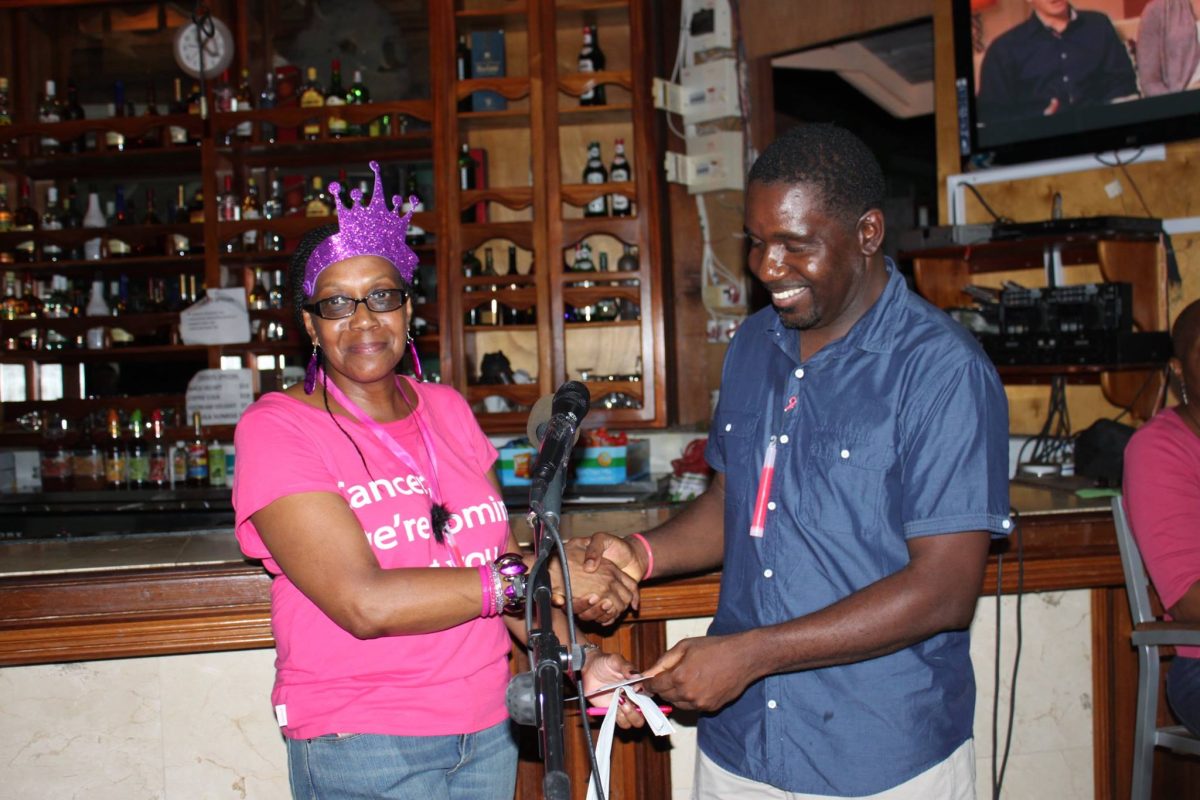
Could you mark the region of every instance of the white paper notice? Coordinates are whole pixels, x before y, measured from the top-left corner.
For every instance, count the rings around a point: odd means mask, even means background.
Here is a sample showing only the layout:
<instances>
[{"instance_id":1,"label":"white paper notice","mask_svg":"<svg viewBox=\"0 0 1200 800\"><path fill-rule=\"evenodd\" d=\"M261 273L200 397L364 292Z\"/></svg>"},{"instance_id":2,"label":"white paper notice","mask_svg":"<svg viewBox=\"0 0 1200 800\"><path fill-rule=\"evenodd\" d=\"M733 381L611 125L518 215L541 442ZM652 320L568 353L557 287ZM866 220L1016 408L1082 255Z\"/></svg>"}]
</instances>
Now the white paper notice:
<instances>
[{"instance_id":1,"label":"white paper notice","mask_svg":"<svg viewBox=\"0 0 1200 800\"><path fill-rule=\"evenodd\" d=\"M249 342L251 337L249 317L245 289L240 287L227 289L208 289L206 297L180 313L180 333L183 344L196 345L234 344Z\"/></svg>"},{"instance_id":2,"label":"white paper notice","mask_svg":"<svg viewBox=\"0 0 1200 800\"><path fill-rule=\"evenodd\" d=\"M185 399L188 421L194 413L199 411L204 425L232 425L237 423L242 413L254 401L252 375L250 369L225 370L208 369L197 372L189 382Z\"/></svg>"}]
</instances>

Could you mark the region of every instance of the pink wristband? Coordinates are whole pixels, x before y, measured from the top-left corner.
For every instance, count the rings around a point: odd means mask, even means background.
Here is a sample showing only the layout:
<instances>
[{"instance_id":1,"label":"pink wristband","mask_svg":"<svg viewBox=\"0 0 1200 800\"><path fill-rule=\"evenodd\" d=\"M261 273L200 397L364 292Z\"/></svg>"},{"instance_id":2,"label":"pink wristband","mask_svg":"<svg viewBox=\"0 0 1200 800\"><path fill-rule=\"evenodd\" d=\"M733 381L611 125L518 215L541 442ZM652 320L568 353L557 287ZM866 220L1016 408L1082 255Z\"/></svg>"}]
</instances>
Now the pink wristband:
<instances>
[{"instance_id":1,"label":"pink wristband","mask_svg":"<svg viewBox=\"0 0 1200 800\"><path fill-rule=\"evenodd\" d=\"M478 567L481 583L481 590L482 594L481 605L481 617L485 618L495 616L496 614L494 606L494 594L491 577L491 571L489 565L483 565Z\"/></svg>"},{"instance_id":2,"label":"pink wristband","mask_svg":"<svg viewBox=\"0 0 1200 800\"><path fill-rule=\"evenodd\" d=\"M630 534L630 536L640 541L645 550L647 557L647 568L641 580L646 580L650 578L653 572L654 562L653 552L648 542L641 532Z\"/></svg>"}]
</instances>

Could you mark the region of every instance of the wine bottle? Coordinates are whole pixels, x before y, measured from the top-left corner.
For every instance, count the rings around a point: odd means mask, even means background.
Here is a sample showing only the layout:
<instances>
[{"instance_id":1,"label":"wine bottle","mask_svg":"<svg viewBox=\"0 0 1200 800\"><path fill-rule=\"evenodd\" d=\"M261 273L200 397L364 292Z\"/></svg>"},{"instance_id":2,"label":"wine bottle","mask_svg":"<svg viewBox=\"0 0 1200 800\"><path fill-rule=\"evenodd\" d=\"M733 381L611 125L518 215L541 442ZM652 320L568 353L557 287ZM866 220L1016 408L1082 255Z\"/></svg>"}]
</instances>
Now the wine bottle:
<instances>
[{"instance_id":1,"label":"wine bottle","mask_svg":"<svg viewBox=\"0 0 1200 800\"><path fill-rule=\"evenodd\" d=\"M143 433L143 423L141 410L133 410L130 421L131 433L127 453L127 470L129 487L133 489L144 489L149 485L150 467L150 456Z\"/></svg>"},{"instance_id":2,"label":"wine bottle","mask_svg":"<svg viewBox=\"0 0 1200 800\"><path fill-rule=\"evenodd\" d=\"M368 88L364 83L361 69L355 69L353 73L353 82L346 94L346 103L353 105L361 105L370 103L370 96ZM365 127L358 124L350 125L348 134L358 136L365 135L376 137L380 135L380 126L378 118L371 120Z\"/></svg>"},{"instance_id":3,"label":"wine bottle","mask_svg":"<svg viewBox=\"0 0 1200 800\"><path fill-rule=\"evenodd\" d=\"M15 259L20 262L34 262L37 257L36 241L33 235L40 225L40 218L31 203L31 189L29 180L21 180L18 206L13 215L12 231L22 233L29 233L31 237L27 240L19 240L15 247Z\"/></svg>"},{"instance_id":4,"label":"wine bottle","mask_svg":"<svg viewBox=\"0 0 1200 800\"><path fill-rule=\"evenodd\" d=\"M252 89L250 85L249 68L242 68L240 74L240 80L234 95L233 110L240 112L253 110L254 105ZM239 140L248 141L253 137L253 122L247 118L238 123L235 129L235 135Z\"/></svg>"},{"instance_id":5,"label":"wine bottle","mask_svg":"<svg viewBox=\"0 0 1200 800\"><path fill-rule=\"evenodd\" d=\"M182 79L176 76L173 81L173 99L168 112L172 115L180 115L188 113L188 108L183 96ZM188 141L188 131L186 127L179 125L172 125L168 128L170 143L174 145L185 145Z\"/></svg>"},{"instance_id":6,"label":"wine bottle","mask_svg":"<svg viewBox=\"0 0 1200 800\"><path fill-rule=\"evenodd\" d=\"M204 439L200 412L194 412L192 416L193 428L193 437L187 446L187 462L186 477L188 486L199 487L207 485L209 475L208 448Z\"/></svg>"},{"instance_id":7,"label":"wine bottle","mask_svg":"<svg viewBox=\"0 0 1200 800\"><path fill-rule=\"evenodd\" d=\"M472 78L471 59L471 53L466 35L459 35L456 51L456 75L458 81L464 81ZM458 101L457 108L459 112L468 112L472 110L470 94Z\"/></svg>"},{"instance_id":8,"label":"wine bottle","mask_svg":"<svg viewBox=\"0 0 1200 800\"><path fill-rule=\"evenodd\" d=\"M123 186L118 184L114 189L114 206L113 227L120 227L132 224L132 219L127 209ZM127 257L131 255L132 249L129 243L124 239L119 237L114 230L114 235L110 236L108 242L108 255L112 258Z\"/></svg>"},{"instance_id":9,"label":"wine bottle","mask_svg":"<svg viewBox=\"0 0 1200 800\"><path fill-rule=\"evenodd\" d=\"M316 67L309 66L306 71L306 81L300 95L300 106L304 108L319 108L324 106L326 102L325 94L318 80ZM315 118L304 123L301 130L302 138L313 140L320 138L321 127L319 120Z\"/></svg>"},{"instance_id":10,"label":"wine bottle","mask_svg":"<svg viewBox=\"0 0 1200 800\"><path fill-rule=\"evenodd\" d=\"M341 106L346 104L345 91L342 84L340 59L331 59L331 77L330 84L325 97L325 106ZM340 115L334 114L329 117L327 122L329 134L334 138L342 138L348 134L348 124L346 119Z\"/></svg>"},{"instance_id":11,"label":"wine bottle","mask_svg":"<svg viewBox=\"0 0 1200 800\"><path fill-rule=\"evenodd\" d=\"M329 195L324 189L323 180L320 176L312 176L309 193L304 197L304 214L308 217L323 217L332 215L334 211Z\"/></svg>"},{"instance_id":12,"label":"wine bottle","mask_svg":"<svg viewBox=\"0 0 1200 800\"><path fill-rule=\"evenodd\" d=\"M582 73L591 73L600 72L605 69L605 58L598 41L597 28L591 25L585 25L583 31L583 42L578 61L578 70ZM606 104L605 86L597 85L580 94L580 106L600 106Z\"/></svg>"},{"instance_id":13,"label":"wine bottle","mask_svg":"<svg viewBox=\"0 0 1200 800\"><path fill-rule=\"evenodd\" d=\"M264 110L276 108L278 98L275 86L275 76L273 72L268 72L265 77L265 85L259 96L259 109ZM274 143L277 138L277 129L273 123L262 121L261 126L261 135L264 143Z\"/></svg>"},{"instance_id":14,"label":"wine bottle","mask_svg":"<svg viewBox=\"0 0 1200 800\"><path fill-rule=\"evenodd\" d=\"M270 307L270 303L267 290L263 284L262 275L262 268L256 265L253 269L254 282L251 289L247 296L247 301L248 307L252 310L265 310Z\"/></svg>"},{"instance_id":15,"label":"wine bottle","mask_svg":"<svg viewBox=\"0 0 1200 800\"><path fill-rule=\"evenodd\" d=\"M54 80L46 80L45 85L45 92L38 108L38 121L42 123L57 123L62 121L62 108L56 93L56 84ZM43 134L40 140L40 147L43 155L53 155L58 153L60 149L60 141L52 135Z\"/></svg>"},{"instance_id":16,"label":"wine bottle","mask_svg":"<svg viewBox=\"0 0 1200 800\"><path fill-rule=\"evenodd\" d=\"M64 228L64 220L59 205L57 186L48 186L46 208L41 220L41 227L43 231L56 231ZM60 242L50 240L43 242L42 257L45 261L60 261L63 256L63 249Z\"/></svg>"},{"instance_id":17,"label":"wine bottle","mask_svg":"<svg viewBox=\"0 0 1200 800\"><path fill-rule=\"evenodd\" d=\"M113 101L109 109L109 117L121 119L126 117L127 109L125 97L125 85L123 80L115 80L113 86ZM122 151L126 150L126 138L120 130L110 130L105 133L105 144L109 150Z\"/></svg>"},{"instance_id":18,"label":"wine bottle","mask_svg":"<svg viewBox=\"0 0 1200 800\"><path fill-rule=\"evenodd\" d=\"M616 138L614 146L614 154L609 170L609 179L613 182L628 182L630 178L630 167L625 154L624 142L623 138ZM611 212L613 216L629 216L632 211L632 205L629 196L619 193L613 193L610 197Z\"/></svg>"},{"instance_id":19,"label":"wine bottle","mask_svg":"<svg viewBox=\"0 0 1200 800\"><path fill-rule=\"evenodd\" d=\"M63 109L63 119L69 121L85 119L86 115L84 110L78 99L78 89L73 81L68 81L67 96L67 102ZM65 148L72 154L95 149L95 132L90 132L68 142Z\"/></svg>"},{"instance_id":20,"label":"wine bottle","mask_svg":"<svg viewBox=\"0 0 1200 800\"><path fill-rule=\"evenodd\" d=\"M479 164L471 157L468 143L463 143L458 161L459 178L461 191L476 189L476 171ZM464 223L473 223L477 221L476 206L474 204L462 211L460 220Z\"/></svg>"},{"instance_id":21,"label":"wine bottle","mask_svg":"<svg viewBox=\"0 0 1200 800\"><path fill-rule=\"evenodd\" d=\"M586 163L582 178L584 183L592 185L607 183L608 174L601 159L599 142L593 141L588 146ZM588 202L584 210L584 217L593 217L608 216L608 195L601 194Z\"/></svg>"},{"instance_id":22,"label":"wine bottle","mask_svg":"<svg viewBox=\"0 0 1200 800\"><path fill-rule=\"evenodd\" d=\"M119 417L116 409L111 409L108 415L108 438L104 452L104 476L106 488L113 490L125 489L128 485L127 461L128 453L121 436Z\"/></svg>"},{"instance_id":23,"label":"wine bottle","mask_svg":"<svg viewBox=\"0 0 1200 800\"><path fill-rule=\"evenodd\" d=\"M158 148L162 146L162 127L154 126L146 129L139 137L137 141L137 146L143 148ZM148 82L146 89L146 106L143 116L155 117L160 115L156 99L156 91L153 79Z\"/></svg>"},{"instance_id":24,"label":"wine bottle","mask_svg":"<svg viewBox=\"0 0 1200 800\"><path fill-rule=\"evenodd\" d=\"M160 409L156 409L152 412L150 421L151 431L151 441L148 453L148 464L147 485L156 488L166 488L169 484L169 454L164 441L164 430L162 414Z\"/></svg>"},{"instance_id":25,"label":"wine bottle","mask_svg":"<svg viewBox=\"0 0 1200 800\"><path fill-rule=\"evenodd\" d=\"M89 191L88 206L84 216L82 224L84 228L106 228L107 221L100 204L98 193L94 191ZM85 240L83 248L85 260L97 260L103 258L103 241L101 236Z\"/></svg>"},{"instance_id":26,"label":"wine bottle","mask_svg":"<svg viewBox=\"0 0 1200 800\"><path fill-rule=\"evenodd\" d=\"M248 177L246 183L246 189L241 201L241 220L257 220L262 217L257 182L253 177ZM258 229L250 228L242 233L242 247L245 252L255 252L258 248Z\"/></svg>"}]
</instances>

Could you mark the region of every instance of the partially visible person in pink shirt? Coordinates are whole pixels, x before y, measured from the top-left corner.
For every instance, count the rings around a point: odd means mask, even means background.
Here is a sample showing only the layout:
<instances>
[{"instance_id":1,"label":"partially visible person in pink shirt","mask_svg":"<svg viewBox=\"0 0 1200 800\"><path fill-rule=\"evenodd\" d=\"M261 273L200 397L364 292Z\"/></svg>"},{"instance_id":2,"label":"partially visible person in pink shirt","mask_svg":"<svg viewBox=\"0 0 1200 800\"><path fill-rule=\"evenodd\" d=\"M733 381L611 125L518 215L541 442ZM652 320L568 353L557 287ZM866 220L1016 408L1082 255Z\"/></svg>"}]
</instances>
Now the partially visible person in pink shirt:
<instances>
[{"instance_id":1,"label":"partially visible person in pink shirt","mask_svg":"<svg viewBox=\"0 0 1200 800\"><path fill-rule=\"evenodd\" d=\"M1198 24L1196 3L1200 0L1150 0L1143 9L1136 38L1136 56L1138 76L1143 96L1149 97L1192 89L1200 84L1200 28Z\"/></svg>"},{"instance_id":2,"label":"partially visible person in pink shirt","mask_svg":"<svg viewBox=\"0 0 1200 800\"><path fill-rule=\"evenodd\" d=\"M1182 402L1173 407L1164 409L1135 432L1124 453L1124 498L1132 530L1152 582L1170 619L1200 624L1200 300L1187 306L1177 319L1172 332L1174 356L1169 363L1172 384ZM1193 733L1200 735L1200 647L1178 647L1167 677L1167 698L1178 719Z\"/></svg>"}]
</instances>

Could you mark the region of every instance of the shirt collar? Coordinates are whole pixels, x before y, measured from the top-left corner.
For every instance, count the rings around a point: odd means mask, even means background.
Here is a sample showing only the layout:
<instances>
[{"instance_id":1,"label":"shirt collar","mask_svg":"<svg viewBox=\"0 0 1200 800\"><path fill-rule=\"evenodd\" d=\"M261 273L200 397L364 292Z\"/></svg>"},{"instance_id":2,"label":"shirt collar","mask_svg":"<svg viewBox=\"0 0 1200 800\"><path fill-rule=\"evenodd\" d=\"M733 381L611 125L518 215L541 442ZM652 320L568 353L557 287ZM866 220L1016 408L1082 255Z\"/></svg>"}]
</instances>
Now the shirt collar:
<instances>
[{"instance_id":1,"label":"shirt collar","mask_svg":"<svg viewBox=\"0 0 1200 800\"><path fill-rule=\"evenodd\" d=\"M888 272L888 282L879 297L843 338L832 343L820 352L837 348L854 347L867 352L888 353L893 351L896 341L896 309L903 292L908 290L905 280L890 257L885 257L885 266ZM797 358L799 331L787 328L776 312L764 332L782 348Z\"/></svg>"},{"instance_id":2,"label":"shirt collar","mask_svg":"<svg viewBox=\"0 0 1200 800\"><path fill-rule=\"evenodd\" d=\"M1062 35L1057 31L1045 23L1037 12L1033 11L1031 14L1031 20L1041 29L1054 36ZM1069 12L1068 27L1076 21L1078 17L1078 13L1074 7L1069 5Z\"/></svg>"}]
</instances>

